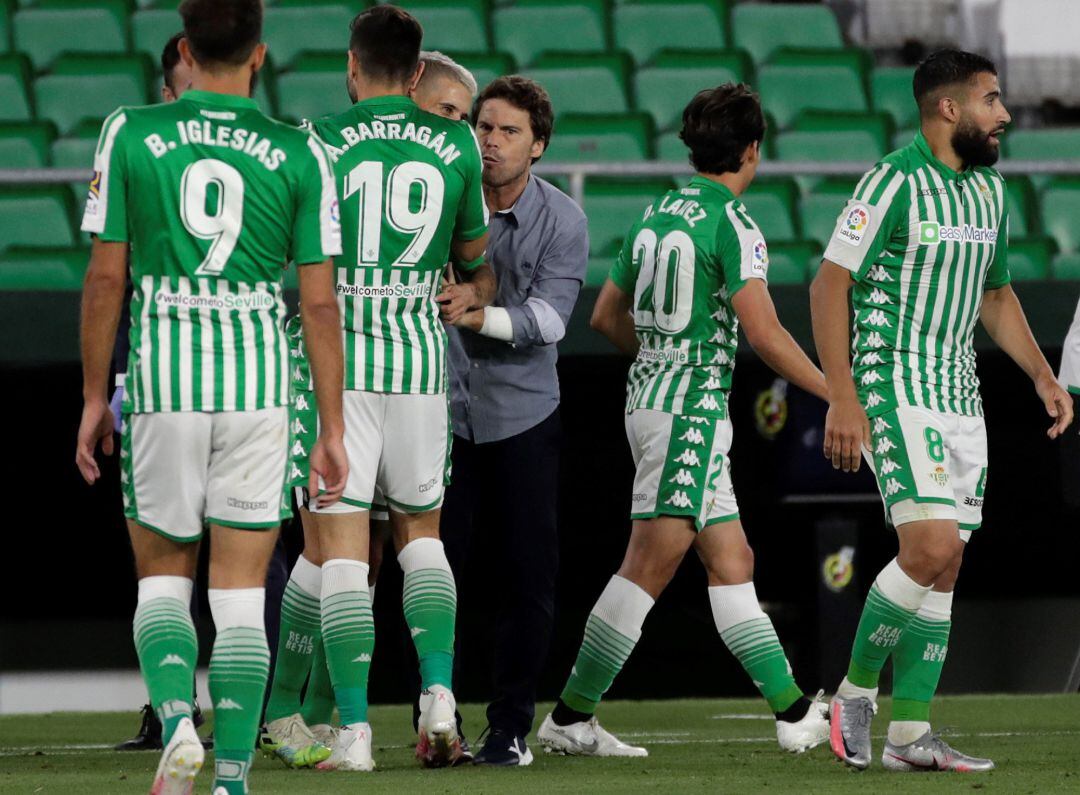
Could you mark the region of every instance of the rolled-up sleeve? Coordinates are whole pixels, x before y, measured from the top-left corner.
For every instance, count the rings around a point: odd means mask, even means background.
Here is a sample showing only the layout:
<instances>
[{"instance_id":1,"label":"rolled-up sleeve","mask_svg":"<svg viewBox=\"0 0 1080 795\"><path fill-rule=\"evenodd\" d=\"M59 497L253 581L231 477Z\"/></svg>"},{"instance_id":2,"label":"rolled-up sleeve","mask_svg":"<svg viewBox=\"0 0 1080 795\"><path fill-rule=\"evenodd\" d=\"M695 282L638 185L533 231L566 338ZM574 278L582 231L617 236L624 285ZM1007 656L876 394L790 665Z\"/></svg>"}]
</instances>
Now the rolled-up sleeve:
<instances>
[{"instance_id":1,"label":"rolled-up sleeve","mask_svg":"<svg viewBox=\"0 0 1080 795\"><path fill-rule=\"evenodd\" d=\"M555 344L562 339L585 277L589 246L586 219L582 217L566 227L556 229L556 235L537 264L534 278L522 305L507 308L513 325L513 345L520 347Z\"/></svg>"}]
</instances>

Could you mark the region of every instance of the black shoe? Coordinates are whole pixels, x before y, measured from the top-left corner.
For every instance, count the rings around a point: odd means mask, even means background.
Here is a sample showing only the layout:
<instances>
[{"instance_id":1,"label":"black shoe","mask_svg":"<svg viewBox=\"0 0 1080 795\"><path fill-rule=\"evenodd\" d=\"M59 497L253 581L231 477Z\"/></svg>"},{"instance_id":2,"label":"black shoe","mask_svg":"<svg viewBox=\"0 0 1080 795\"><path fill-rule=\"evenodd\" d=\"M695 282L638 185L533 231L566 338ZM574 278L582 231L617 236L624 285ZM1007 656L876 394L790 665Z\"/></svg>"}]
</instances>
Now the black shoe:
<instances>
[{"instance_id":1,"label":"black shoe","mask_svg":"<svg viewBox=\"0 0 1080 795\"><path fill-rule=\"evenodd\" d=\"M205 737L201 739L201 743L204 749L210 751L214 750L214 733L212 732Z\"/></svg>"},{"instance_id":2,"label":"black shoe","mask_svg":"<svg viewBox=\"0 0 1080 795\"><path fill-rule=\"evenodd\" d=\"M162 736L162 725L150 704L146 704L142 709L142 722L137 734L133 737L114 746L115 751L135 751L158 750L163 749Z\"/></svg>"},{"instance_id":3,"label":"black shoe","mask_svg":"<svg viewBox=\"0 0 1080 795\"><path fill-rule=\"evenodd\" d=\"M451 763L452 767L473 763L474 757L468 742L465 738L460 729L460 720L459 723L459 735L461 751L461 755L456 760Z\"/></svg>"},{"instance_id":4,"label":"black shoe","mask_svg":"<svg viewBox=\"0 0 1080 795\"><path fill-rule=\"evenodd\" d=\"M490 730L482 748L475 756L474 764L481 765L508 766L529 766L533 760L532 752L528 749L523 736L516 735L512 732L496 728Z\"/></svg>"},{"instance_id":5,"label":"black shoe","mask_svg":"<svg viewBox=\"0 0 1080 795\"><path fill-rule=\"evenodd\" d=\"M193 724L196 729L200 728L205 722L205 718L197 700L197 699L193 701L193 711L192 716Z\"/></svg>"}]
</instances>

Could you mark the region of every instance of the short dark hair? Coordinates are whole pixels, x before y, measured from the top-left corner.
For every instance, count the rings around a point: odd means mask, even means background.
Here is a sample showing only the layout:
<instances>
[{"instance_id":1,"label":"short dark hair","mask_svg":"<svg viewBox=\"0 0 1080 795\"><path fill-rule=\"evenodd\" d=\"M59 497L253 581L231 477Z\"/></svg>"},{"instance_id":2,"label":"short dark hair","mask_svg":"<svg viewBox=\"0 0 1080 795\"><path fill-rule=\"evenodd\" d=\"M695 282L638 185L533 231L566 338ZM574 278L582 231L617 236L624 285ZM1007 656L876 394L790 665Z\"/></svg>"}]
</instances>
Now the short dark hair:
<instances>
[{"instance_id":1,"label":"short dark hair","mask_svg":"<svg viewBox=\"0 0 1080 795\"><path fill-rule=\"evenodd\" d=\"M531 131L535 140L543 141L546 149L551 139L554 123L554 112L549 94L543 86L531 79L518 75L511 75L497 78L487 85L480 93L473 106L472 123L476 125L482 105L488 100L501 99L513 106L528 113ZM535 162L540 158L533 158L531 162Z\"/></svg>"},{"instance_id":2,"label":"short dark hair","mask_svg":"<svg viewBox=\"0 0 1080 795\"><path fill-rule=\"evenodd\" d=\"M925 115L932 110L938 98L936 94L939 89L965 82L970 83L980 73L997 74L996 66L990 59L975 53L949 49L943 49L930 54L916 68L913 79L913 93L921 113Z\"/></svg>"},{"instance_id":3,"label":"short dark hair","mask_svg":"<svg viewBox=\"0 0 1080 795\"><path fill-rule=\"evenodd\" d=\"M201 64L224 64L236 66L245 63L262 38L263 5L261 0L183 0L179 9L184 25L184 35L195 59Z\"/></svg>"},{"instance_id":4,"label":"short dark hair","mask_svg":"<svg viewBox=\"0 0 1080 795\"><path fill-rule=\"evenodd\" d=\"M679 137L690 148L690 160L697 171L714 174L738 171L742 166L743 153L750 144L764 140L766 124L758 95L745 84L726 83L717 87L699 91L684 109Z\"/></svg>"},{"instance_id":5,"label":"short dark hair","mask_svg":"<svg viewBox=\"0 0 1080 795\"><path fill-rule=\"evenodd\" d=\"M376 80L398 82L406 81L414 74L418 66L423 30L418 20L402 8L392 5L378 5L359 13L350 24L350 49L356 58L363 73Z\"/></svg>"},{"instance_id":6,"label":"short dark hair","mask_svg":"<svg viewBox=\"0 0 1080 795\"><path fill-rule=\"evenodd\" d=\"M173 84L173 71L180 60L179 46L179 41L184 38L184 32L180 31L172 36L166 43L161 54L160 61L165 85L175 94L175 87Z\"/></svg>"}]
</instances>

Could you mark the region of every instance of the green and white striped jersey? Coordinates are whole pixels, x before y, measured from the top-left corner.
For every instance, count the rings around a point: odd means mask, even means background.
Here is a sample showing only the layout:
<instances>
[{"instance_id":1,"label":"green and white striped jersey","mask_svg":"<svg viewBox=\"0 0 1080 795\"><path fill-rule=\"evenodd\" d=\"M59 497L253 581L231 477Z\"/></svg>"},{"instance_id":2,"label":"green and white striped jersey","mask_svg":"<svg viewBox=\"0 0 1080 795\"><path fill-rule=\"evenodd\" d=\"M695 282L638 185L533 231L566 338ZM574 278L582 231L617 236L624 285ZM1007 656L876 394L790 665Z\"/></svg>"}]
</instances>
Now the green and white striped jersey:
<instances>
[{"instance_id":1,"label":"green and white striped jersey","mask_svg":"<svg viewBox=\"0 0 1080 795\"><path fill-rule=\"evenodd\" d=\"M686 187L670 191L647 208L642 219L632 226L609 278L623 291L633 295L634 318L640 349L628 377L626 410L651 409L678 414L727 418L727 394L731 387L739 324L730 299L751 279L767 279L768 255L765 241L741 202L722 184L697 175Z\"/></svg>"},{"instance_id":2,"label":"green and white striped jersey","mask_svg":"<svg viewBox=\"0 0 1080 795\"><path fill-rule=\"evenodd\" d=\"M973 336L985 290L1001 288L1010 281L1007 263L1007 194L1004 179L993 168L979 167L957 172L935 158L921 132L912 144L888 155L862 178L841 214L824 258L850 270L855 280L852 296L855 317L852 343L853 373L860 398L870 417L892 410L900 404L967 416L982 416Z\"/></svg>"},{"instance_id":3,"label":"green and white striped jersey","mask_svg":"<svg viewBox=\"0 0 1080 795\"><path fill-rule=\"evenodd\" d=\"M105 122L100 136L82 228L108 242L129 242L132 285L130 351L124 408L126 412L213 411L247 411L287 405L289 392L288 349L283 327L282 274L290 259L301 265L322 262L340 252L337 200L329 154L312 134L268 119L250 99L189 89L177 103L117 109Z\"/></svg>"},{"instance_id":4,"label":"green and white striped jersey","mask_svg":"<svg viewBox=\"0 0 1080 795\"><path fill-rule=\"evenodd\" d=\"M406 96L384 96L360 101L343 113L316 121L312 126L332 154L342 206L343 255L336 259L338 295L343 315L346 389L385 393L440 394L446 390L446 337L435 300L453 240L474 240L486 233L488 216L482 193L481 162L477 141L469 125L425 112Z\"/></svg>"}]
</instances>

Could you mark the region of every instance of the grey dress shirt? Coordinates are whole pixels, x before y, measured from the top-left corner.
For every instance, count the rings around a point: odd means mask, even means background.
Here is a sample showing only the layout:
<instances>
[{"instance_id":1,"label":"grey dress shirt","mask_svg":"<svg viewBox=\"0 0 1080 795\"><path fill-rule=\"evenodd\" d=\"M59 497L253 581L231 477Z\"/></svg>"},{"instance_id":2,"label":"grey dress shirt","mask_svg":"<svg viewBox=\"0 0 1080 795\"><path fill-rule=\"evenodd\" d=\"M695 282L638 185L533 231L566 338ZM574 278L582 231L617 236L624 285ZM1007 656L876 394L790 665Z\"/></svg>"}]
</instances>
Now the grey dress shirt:
<instances>
[{"instance_id":1,"label":"grey dress shirt","mask_svg":"<svg viewBox=\"0 0 1080 795\"><path fill-rule=\"evenodd\" d=\"M513 323L513 343L488 338L466 329L448 328L452 422L454 434L478 443L492 442L520 434L549 417L559 404L556 343L562 338L585 276L588 256L588 239L585 214L572 199L544 180L532 175L522 195L510 210L491 215L486 256L494 270L499 285L492 305L506 308Z\"/></svg>"}]
</instances>

